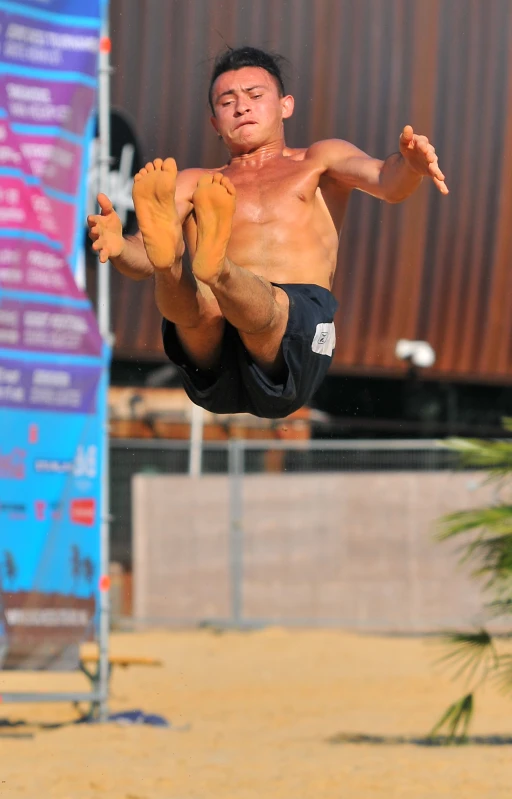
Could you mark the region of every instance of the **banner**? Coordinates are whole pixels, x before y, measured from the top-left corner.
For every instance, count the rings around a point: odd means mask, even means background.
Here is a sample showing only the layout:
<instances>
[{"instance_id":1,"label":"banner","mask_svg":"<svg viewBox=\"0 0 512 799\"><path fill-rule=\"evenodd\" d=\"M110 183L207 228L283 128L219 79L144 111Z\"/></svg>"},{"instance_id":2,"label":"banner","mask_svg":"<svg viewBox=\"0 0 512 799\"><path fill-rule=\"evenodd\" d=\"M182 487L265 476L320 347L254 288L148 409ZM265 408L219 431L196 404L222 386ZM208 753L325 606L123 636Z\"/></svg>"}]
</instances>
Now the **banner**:
<instances>
[{"instance_id":1,"label":"banner","mask_svg":"<svg viewBox=\"0 0 512 799\"><path fill-rule=\"evenodd\" d=\"M2 125L0 136L0 167L2 178L2 191L0 197L0 228L4 240L8 269L0 278L5 285L18 286L19 274L14 256L22 230L40 233L44 240L32 245L43 261L53 249L62 254L75 274L78 267L79 248L83 247L83 231L85 211L87 163L93 133L96 105L98 56L102 7L100 0L26 0L19 2L0 1L0 121ZM37 274L31 273L33 288L39 290L47 290L37 283Z\"/></svg>"},{"instance_id":2,"label":"banner","mask_svg":"<svg viewBox=\"0 0 512 799\"><path fill-rule=\"evenodd\" d=\"M96 104L98 54L102 7L100 0L31 0L0 3L0 612L0 665L4 668L76 668L79 642L94 636L97 628L103 454L110 352L101 338L91 304L75 282L79 250L83 245L87 160Z\"/></svg>"}]
</instances>

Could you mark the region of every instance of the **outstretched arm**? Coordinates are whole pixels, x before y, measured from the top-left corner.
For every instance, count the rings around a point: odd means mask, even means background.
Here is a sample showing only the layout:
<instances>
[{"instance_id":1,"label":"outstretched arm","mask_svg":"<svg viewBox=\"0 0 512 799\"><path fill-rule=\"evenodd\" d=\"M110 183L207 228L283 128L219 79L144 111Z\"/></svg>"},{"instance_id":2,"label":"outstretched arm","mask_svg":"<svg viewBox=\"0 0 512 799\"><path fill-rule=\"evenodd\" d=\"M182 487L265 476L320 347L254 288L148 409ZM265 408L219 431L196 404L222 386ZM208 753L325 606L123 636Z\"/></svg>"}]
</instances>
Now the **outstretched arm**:
<instances>
[{"instance_id":1,"label":"outstretched arm","mask_svg":"<svg viewBox=\"0 0 512 799\"><path fill-rule=\"evenodd\" d=\"M308 149L307 156L320 159L325 167L325 174L337 182L350 188L355 188L391 203L401 202L411 195L418 187L424 177L430 177L442 194L448 194L445 178L439 167L435 150L426 137L414 134L412 126L407 126L403 129L399 142L400 151L391 155L384 161L371 157L350 143L340 140L329 140L318 142Z\"/></svg>"}]
</instances>

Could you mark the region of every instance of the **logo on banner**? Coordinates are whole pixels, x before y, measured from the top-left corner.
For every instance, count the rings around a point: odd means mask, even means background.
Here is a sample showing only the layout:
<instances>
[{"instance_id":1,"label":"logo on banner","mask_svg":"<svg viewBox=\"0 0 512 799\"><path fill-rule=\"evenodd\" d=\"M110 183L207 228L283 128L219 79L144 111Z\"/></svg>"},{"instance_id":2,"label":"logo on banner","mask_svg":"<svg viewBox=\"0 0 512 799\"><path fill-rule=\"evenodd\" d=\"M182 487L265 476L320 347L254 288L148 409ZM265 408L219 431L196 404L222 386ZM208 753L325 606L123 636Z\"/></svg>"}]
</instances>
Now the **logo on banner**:
<instances>
[{"instance_id":1,"label":"logo on banner","mask_svg":"<svg viewBox=\"0 0 512 799\"><path fill-rule=\"evenodd\" d=\"M135 217L132 196L133 179L142 165L139 144L130 123L116 110L112 110L110 114L110 167L106 192L122 222L124 232L128 233L135 229ZM99 139L95 138L91 143L89 161L90 165L87 183L87 214L97 214L96 196L98 191L99 173Z\"/></svg>"},{"instance_id":2,"label":"logo on banner","mask_svg":"<svg viewBox=\"0 0 512 799\"><path fill-rule=\"evenodd\" d=\"M96 503L94 498L84 498L71 500L70 507L70 519L74 524L86 526L92 526L95 524L96 514Z\"/></svg>"},{"instance_id":3,"label":"logo on banner","mask_svg":"<svg viewBox=\"0 0 512 799\"><path fill-rule=\"evenodd\" d=\"M26 455L26 451L15 447L10 453L4 454L0 451L0 479L5 479L24 480L26 475L26 466L25 461Z\"/></svg>"},{"instance_id":4,"label":"logo on banner","mask_svg":"<svg viewBox=\"0 0 512 799\"><path fill-rule=\"evenodd\" d=\"M7 514L10 520L22 520L26 519L27 511L27 507L25 504L16 502L4 502L0 501L0 513L4 513Z\"/></svg>"},{"instance_id":5,"label":"logo on banner","mask_svg":"<svg viewBox=\"0 0 512 799\"><path fill-rule=\"evenodd\" d=\"M45 521L46 517L46 513L47 503L42 500L36 500L34 504L36 520L41 522Z\"/></svg>"},{"instance_id":6,"label":"logo on banner","mask_svg":"<svg viewBox=\"0 0 512 799\"><path fill-rule=\"evenodd\" d=\"M37 444L39 437L39 427L37 423L33 423L29 425L28 439L30 444Z\"/></svg>"},{"instance_id":7,"label":"logo on banner","mask_svg":"<svg viewBox=\"0 0 512 799\"><path fill-rule=\"evenodd\" d=\"M91 480L97 477L98 467L98 447L95 445L84 446L79 444L74 460L68 459L44 457L34 460L34 469L37 474L51 474L55 475L68 474L72 473L76 479L85 478Z\"/></svg>"},{"instance_id":8,"label":"logo on banner","mask_svg":"<svg viewBox=\"0 0 512 799\"><path fill-rule=\"evenodd\" d=\"M66 474L73 471L73 461L54 458L40 458L34 461L34 469L36 473L43 474Z\"/></svg>"}]
</instances>

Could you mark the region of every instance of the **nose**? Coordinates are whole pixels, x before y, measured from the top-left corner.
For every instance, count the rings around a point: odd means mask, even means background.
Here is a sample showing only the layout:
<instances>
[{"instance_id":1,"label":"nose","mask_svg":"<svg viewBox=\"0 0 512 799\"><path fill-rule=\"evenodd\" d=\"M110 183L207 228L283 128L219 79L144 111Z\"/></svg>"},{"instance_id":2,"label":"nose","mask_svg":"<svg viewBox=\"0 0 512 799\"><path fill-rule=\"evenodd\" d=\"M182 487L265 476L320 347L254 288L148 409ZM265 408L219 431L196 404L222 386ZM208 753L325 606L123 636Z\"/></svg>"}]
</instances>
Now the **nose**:
<instances>
[{"instance_id":1,"label":"nose","mask_svg":"<svg viewBox=\"0 0 512 799\"><path fill-rule=\"evenodd\" d=\"M249 110L249 104L246 98L239 96L236 101L235 109L235 113L238 117L244 114Z\"/></svg>"}]
</instances>

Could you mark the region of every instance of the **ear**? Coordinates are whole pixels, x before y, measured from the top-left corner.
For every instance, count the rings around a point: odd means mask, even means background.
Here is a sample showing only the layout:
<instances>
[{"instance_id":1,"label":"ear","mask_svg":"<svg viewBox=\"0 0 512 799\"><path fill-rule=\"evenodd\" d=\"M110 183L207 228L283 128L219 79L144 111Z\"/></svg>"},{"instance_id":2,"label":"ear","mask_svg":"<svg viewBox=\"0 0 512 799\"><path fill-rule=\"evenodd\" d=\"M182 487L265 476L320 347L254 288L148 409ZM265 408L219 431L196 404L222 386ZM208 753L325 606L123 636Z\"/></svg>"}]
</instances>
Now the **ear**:
<instances>
[{"instance_id":1,"label":"ear","mask_svg":"<svg viewBox=\"0 0 512 799\"><path fill-rule=\"evenodd\" d=\"M288 95L282 98L281 97L282 116L283 120L291 117L294 111L294 96Z\"/></svg>"}]
</instances>

